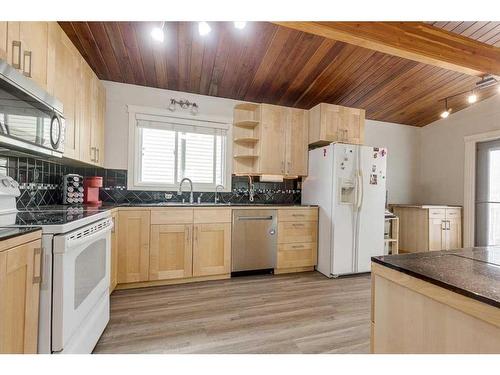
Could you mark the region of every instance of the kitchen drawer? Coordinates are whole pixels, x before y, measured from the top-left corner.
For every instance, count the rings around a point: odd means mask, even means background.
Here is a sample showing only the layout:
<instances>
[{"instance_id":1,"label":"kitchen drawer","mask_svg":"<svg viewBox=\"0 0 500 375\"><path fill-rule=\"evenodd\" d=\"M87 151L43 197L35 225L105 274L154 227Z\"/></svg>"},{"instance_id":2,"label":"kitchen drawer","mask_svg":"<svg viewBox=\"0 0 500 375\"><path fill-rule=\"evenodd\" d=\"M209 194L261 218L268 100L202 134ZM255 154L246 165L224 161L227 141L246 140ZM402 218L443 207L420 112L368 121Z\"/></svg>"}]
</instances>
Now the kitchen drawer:
<instances>
[{"instance_id":1,"label":"kitchen drawer","mask_svg":"<svg viewBox=\"0 0 500 375\"><path fill-rule=\"evenodd\" d=\"M305 208L303 209L286 209L278 210L278 222L292 222L313 221L318 221L318 208Z\"/></svg>"},{"instance_id":2,"label":"kitchen drawer","mask_svg":"<svg viewBox=\"0 0 500 375\"><path fill-rule=\"evenodd\" d=\"M446 218L448 219L461 218L461 209L459 208L447 208L446 211Z\"/></svg>"},{"instance_id":3,"label":"kitchen drawer","mask_svg":"<svg viewBox=\"0 0 500 375\"><path fill-rule=\"evenodd\" d=\"M430 208L428 209L429 215L429 219L439 218L443 218L444 220L446 213L446 209L444 208Z\"/></svg>"},{"instance_id":4,"label":"kitchen drawer","mask_svg":"<svg viewBox=\"0 0 500 375\"><path fill-rule=\"evenodd\" d=\"M199 209L194 209L194 223L231 223L231 208L211 208L207 209L201 208L197 208Z\"/></svg>"},{"instance_id":5,"label":"kitchen drawer","mask_svg":"<svg viewBox=\"0 0 500 375\"><path fill-rule=\"evenodd\" d=\"M151 209L151 224L189 224L193 223L193 208L160 208L156 209Z\"/></svg>"},{"instance_id":6,"label":"kitchen drawer","mask_svg":"<svg viewBox=\"0 0 500 375\"><path fill-rule=\"evenodd\" d=\"M286 268L303 267L307 267L316 265L317 261L317 243L295 243L293 244L281 244L278 246L277 263L276 269Z\"/></svg>"},{"instance_id":7,"label":"kitchen drawer","mask_svg":"<svg viewBox=\"0 0 500 375\"><path fill-rule=\"evenodd\" d=\"M304 221L306 222L278 222L278 243L282 244L289 243L296 243L317 242L317 222L309 221L310 222Z\"/></svg>"}]
</instances>

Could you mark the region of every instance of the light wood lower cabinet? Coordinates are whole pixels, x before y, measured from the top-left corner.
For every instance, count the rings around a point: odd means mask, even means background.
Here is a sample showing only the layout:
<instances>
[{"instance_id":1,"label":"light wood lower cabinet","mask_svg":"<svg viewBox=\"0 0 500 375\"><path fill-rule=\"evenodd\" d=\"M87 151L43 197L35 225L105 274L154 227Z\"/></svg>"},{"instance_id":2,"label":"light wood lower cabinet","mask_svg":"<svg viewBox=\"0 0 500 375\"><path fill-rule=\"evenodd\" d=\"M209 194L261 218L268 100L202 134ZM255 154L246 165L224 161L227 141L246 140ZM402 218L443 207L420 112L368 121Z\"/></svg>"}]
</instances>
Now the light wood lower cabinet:
<instances>
[{"instance_id":1,"label":"light wood lower cabinet","mask_svg":"<svg viewBox=\"0 0 500 375\"><path fill-rule=\"evenodd\" d=\"M151 232L150 262L149 271L149 280L163 280L192 277L192 271L193 251L192 240L193 224L186 224L184 225L151 225Z\"/></svg>"},{"instance_id":2,"label":"light wood lower cabinet","mask_svg":"<svg viewBox=\"0 0 500 375\"><path fill-rule=\"evenodd\" d=\"M193 268L193 276L205 276L225 274L230 273L231 263L231 223L217 223L215 224L194 224Z\"/></svg>"},{"instance_id":3,"label":"light wood lower cabinet","mask_svg":"<svg viewBox=\"0 0 500 375\"><path fill-rule=\"evenodd\" d=\"M39 300L41 255L41 239L36 239L0 252L0 353L37 353ZM22 236L14 240L22 242ZM32 234L27 235L33 238ZM36 237L40 238L40 233Z\"/></svg>"},{"instance_id":4,"label":"light wood lower cabinet","mask_svg":"<svg viewBox=\"0 0 500 375\"><path fill-rule=\"evenodd\" d=\"M399 233L399 247L400 252L416 252L445 250L462 248L462 228L461 207L429 206L402 206L393 206L393 211L395 215L399 217L400 224Z\"/></svg>"},{"instance_id":5,"label":"light wood lower cabinet","mask_svg":"<svg viewBox=\"0 0 500 375\"><path fill-rule=\"evenodd\" d=\"M278 244L277 259L275 273L284 273L311 270L317 263L317 247L318 225L318 208L303 208L301 209L287 209L278 210Z\"/></svg>"},{"instance_id":6,"label":"light wood lower cabinet","mask_svg":"<svg viewBox=\"0 0 500 375\"><path fill-rule=\"evenodd\" d=\"M118 237L118 283L125 283L149 281L149 264L150 242L150 210L125 210L119 212L118 221L119 232Z\"/></svg>"}]
</instances>

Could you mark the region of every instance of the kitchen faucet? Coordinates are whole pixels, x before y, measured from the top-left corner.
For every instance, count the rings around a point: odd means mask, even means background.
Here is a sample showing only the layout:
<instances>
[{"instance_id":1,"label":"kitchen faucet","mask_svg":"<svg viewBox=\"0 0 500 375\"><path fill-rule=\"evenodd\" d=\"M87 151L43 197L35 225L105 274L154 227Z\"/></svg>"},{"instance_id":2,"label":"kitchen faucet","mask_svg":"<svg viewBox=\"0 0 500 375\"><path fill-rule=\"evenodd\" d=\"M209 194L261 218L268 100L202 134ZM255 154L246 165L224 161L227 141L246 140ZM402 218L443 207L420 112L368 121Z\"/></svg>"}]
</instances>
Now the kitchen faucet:
<instances>
[{"instance_id":1,"label":"kitchen faucet","mask_svg":"<svg viewBox=\"0 0 500 375\"><path fill-rule=\"evenodd\" d=\"M224 186L219 184L219 186L218 184L215 188L214 201L214 203L217 204L219 199L218 198L217 194L218 192L218 188L220 188L224 189Z\"/></svg>"},{"instance_id":2,"label":"kitchen faucet","mask_svg":"<svg viewBox=\"0 0 500 375\"><path fill-rule=\"evenodd\" d=\"M184 181L188 181L190 185L190 194L189 203L192 204L193 204L194 200L193 195L193 184L191 179L185 177L180 181L179 188L177 193L178 195L182 195L182 186L184 182Z\"/></svg>"},{"instance_id":3,"label":"kitchen faucet","mask_svg":"<svg viewBox=\"0 0 500 375\"><path fill-rule=\"evenodd\" d=\"M255 193L253 179L251 175L248 176L249 180L249 201L252 202L254 201L254 195Z\"/></svg>"}]
</instances>

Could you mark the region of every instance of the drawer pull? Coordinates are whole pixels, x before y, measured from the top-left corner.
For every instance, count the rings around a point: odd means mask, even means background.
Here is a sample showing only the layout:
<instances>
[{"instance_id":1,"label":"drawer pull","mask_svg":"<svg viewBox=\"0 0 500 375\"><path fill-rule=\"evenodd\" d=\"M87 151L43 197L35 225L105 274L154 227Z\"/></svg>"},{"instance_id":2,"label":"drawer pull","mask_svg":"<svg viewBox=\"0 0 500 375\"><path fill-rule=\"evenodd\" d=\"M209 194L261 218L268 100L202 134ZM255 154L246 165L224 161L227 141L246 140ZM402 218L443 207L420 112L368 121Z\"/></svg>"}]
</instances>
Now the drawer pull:
<instances>
[{"instance_id":1,"label":"drawer pull","mask_svg":"<svg viewBox=\"0 0 500 375\"><path fill-rule=\"evenodd\" d=\"M292 248L295 249L303 249L304 247L304 245L293 245Z\"/></svg>"},{"instance_id":2,"label":"drawer pull","mask_svg":"<svg viewBox=\"0 0 500 375\"><path fill-rule=\"evenodd\" d=\"M304 227L304 224L299 224L295 223L293 224L292 225L292 226L297 227Z\"/></svg>"},{"instance_id":3,"label":"drawer pull","mask_svg":"<svg viewBox=\"0 0 500 375\"><path fill-rule=\"evenodd\" d=\"M303 217L306 215L302 214L292 214L292 216L297 217Z\"/></svg>"}]
</instances>

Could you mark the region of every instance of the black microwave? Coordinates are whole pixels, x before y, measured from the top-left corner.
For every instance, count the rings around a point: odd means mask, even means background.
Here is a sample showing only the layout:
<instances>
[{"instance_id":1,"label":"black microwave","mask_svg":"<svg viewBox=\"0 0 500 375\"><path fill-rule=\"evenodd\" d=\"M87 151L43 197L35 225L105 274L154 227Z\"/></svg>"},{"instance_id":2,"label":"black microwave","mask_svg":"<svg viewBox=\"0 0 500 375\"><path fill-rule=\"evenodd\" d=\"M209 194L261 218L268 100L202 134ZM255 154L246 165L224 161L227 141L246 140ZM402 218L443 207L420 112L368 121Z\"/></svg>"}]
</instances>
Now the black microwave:
<instances>
[{"instance_id":1,"label":"black microwave","mask_svg":"<svg viewBox=\"0 0 500 375\"><path fill-rule=\"evenodd\" d=\"M25 77L9 65L5 61L0 59L0 145L6 148L36 154L41 154L62 157L64 150L64 143L65 125L62 104L31 80Z\"/></svg>"}]
</instances>

